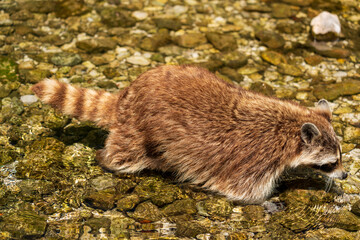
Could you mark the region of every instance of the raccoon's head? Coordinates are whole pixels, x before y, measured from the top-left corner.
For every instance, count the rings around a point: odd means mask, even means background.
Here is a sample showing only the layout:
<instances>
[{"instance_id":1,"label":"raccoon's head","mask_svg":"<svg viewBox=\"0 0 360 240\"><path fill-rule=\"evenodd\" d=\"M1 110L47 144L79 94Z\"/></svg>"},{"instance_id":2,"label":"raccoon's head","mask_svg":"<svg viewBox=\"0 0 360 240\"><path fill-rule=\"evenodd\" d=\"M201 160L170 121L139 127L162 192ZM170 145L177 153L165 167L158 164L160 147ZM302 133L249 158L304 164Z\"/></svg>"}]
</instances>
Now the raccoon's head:
<instances>
[{"instance_id":1,"label":"raccoon's head","mask_svg":"<svg viewBox=\"0 0 360 240\"><path fill-rule=\"evenodd\" d=\"M318 114L324 116L327 120L316 124L309 122L303 124L301 128L301 137L303 148L299 165L305 165L323 173L330 177L334 178L345 179L348 175L342 165L341 145L331 125L331 111L328 102L325 100L320 100L314 110Z\"/></svg>"}]
</instances>

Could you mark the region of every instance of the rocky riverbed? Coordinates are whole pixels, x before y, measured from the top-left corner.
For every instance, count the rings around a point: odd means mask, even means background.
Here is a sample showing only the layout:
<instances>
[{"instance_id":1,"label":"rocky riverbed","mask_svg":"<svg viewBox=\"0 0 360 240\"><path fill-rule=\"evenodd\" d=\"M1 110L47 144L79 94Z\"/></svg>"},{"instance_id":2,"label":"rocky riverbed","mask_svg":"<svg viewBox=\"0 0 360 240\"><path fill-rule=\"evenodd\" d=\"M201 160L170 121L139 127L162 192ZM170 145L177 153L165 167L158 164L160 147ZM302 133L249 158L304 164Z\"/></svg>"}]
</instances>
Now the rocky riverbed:
<instances>
[{"instance_id":1,"label":"rocky riverbed","mask_svg":"<svg viewBox=\"0 0 360 240\"><path fill-rule=\"evenodd\" d=\"M0 4L0 101L0 239L230 239L360 239L360 16L360 2L348 0L227 0L223 1L211 0L123 0L2 0ZM186 183L178 183L171 173L145 172L132 175L109 173L98 167L94 159L96 150L103 146L107 132L89 123L69 118L38 102L29 89L34 84L47 77L91 88L101 88L114 93L127 86L140 74L150 68L165 64L194 64L207 68L229 82L267 95L296 101L305 106L313 106L321 97L329 100L334 111L333 125L342 143L344 165L351 175L345 180L331 180L308 169L300 169L284 174L273 196L261 205L243 205ZM311 33L310 20L323 11L328 11L339 16L342 33L325 43Z\"/></svg>"}]
</instances>

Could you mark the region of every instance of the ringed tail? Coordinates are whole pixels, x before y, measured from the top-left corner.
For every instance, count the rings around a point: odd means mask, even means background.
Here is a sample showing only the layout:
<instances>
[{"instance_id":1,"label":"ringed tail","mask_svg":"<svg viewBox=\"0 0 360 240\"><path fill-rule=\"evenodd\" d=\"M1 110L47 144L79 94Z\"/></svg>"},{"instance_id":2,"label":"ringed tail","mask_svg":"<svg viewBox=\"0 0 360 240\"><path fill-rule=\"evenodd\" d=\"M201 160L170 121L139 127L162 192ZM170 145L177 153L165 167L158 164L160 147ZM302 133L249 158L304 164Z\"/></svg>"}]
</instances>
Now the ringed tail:
<instances>
[{"instance_id":1,"label":"ringed tail","mask_svg":"<svg viewBox=\"0 0 360 240\"><path fill-rule=\"evenodd\" d=\"M42 102L46 103L65 114L75 117L82 121L90 121L94 122L101 127L107 127L116 122L116 106L118 95L101 90L86 89L77 87L51 79L46 79L32 86L31 89Z\"/></svg>"}]
</instances>

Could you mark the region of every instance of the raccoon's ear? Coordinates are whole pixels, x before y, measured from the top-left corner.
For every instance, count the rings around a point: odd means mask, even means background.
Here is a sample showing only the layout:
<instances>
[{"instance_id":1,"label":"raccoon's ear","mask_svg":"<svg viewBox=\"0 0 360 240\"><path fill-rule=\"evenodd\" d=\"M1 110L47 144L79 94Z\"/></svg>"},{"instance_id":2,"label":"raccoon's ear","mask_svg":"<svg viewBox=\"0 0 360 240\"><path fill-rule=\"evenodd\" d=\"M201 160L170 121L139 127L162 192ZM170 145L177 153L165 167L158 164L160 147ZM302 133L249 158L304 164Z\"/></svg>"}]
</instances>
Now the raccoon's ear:
<instances>
[{"instance_id":1,"label":"raccoon's ear","mask_svg":"<svg viewBox=\"0 0 360 240\"><path fill-rule=\"evenodd\" d=\"M317 110L318 113L322 115L330 121L332 120L332 114L331 109L327 100L323 99L320 99L316 105L315 110Z\"/></svg>"},{"instance_id":2,"label":"raccoon's ear","mask_svg":"<svg viewBox=\"0 0 360 240\"><path fill-rule=\"evenodd\" d=\"M301 130L301 137L303 141L307 144L312 144L321 134L318 128L312 123L306 123L302 125Z\"/></svg>"}]
</instances>

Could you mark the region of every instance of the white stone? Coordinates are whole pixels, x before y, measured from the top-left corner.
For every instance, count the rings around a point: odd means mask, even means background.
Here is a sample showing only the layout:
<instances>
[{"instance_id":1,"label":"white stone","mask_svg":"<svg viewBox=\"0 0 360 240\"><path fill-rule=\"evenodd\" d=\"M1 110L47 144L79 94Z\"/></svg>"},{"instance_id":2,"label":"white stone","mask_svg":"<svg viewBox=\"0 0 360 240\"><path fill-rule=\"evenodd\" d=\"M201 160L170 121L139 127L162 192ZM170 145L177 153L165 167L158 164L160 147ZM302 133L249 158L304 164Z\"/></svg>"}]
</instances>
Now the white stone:
<instances>
[{"instance_id":1,"label":"white stone","mask_svg":"<svg viewBox=\"0 0 360 240\"><path fill-rule=\"evenodd\" d=\"M141 11L134 11L132 14L132 16L138 20L144 20L148 17L148 13Z\"/></svg>"},{"instance_id":2,"label":"white stone","mask_svg":"<svg viewBox=\"0 0 360 240\"><path fill-rule=\"evenodd\" d=\"M177 5L173 7L168 9L166 12L166 13L170 15L174 15L178 16L182 14L187 12L188 11L188 7L186 6Z\"/></svg>"},{"instance_id":3,"label":"white stone","mask_svg":"<svg viewBox=\"0 0 360 240\"><path fill-rule=\"evenodd\" d=\"M140 56L131 56L126 59L127 61L128 62L132 64L140 65L145 66L150 64L150 61L144 57Z\"/></svg>"},{"instance_id":4,"label":"white stone","mask_svg":"<svg viewBox=\"0 0 360 240\"><path fill-rule=\"evenodd\" d=\"M333 32L337 34L340 34L341 30L341 25L338 16L334 14L332 14L326 11L324 11L319 14L319 15L312 19L310 24L312 27L312 31L316 34L325 34L331 32Z\"/></svg>"},{"instance_id":5,"label":"white stone","mask_svg":"<svg viewBox=\"0 0 360 240\"><path fill-rule=\"evenodd\" d=\"M23 95L25 96L21 96L20 99L24 104L29 105L37 101L39 99L34 95Z\"/></svg>"}]
</instances>

